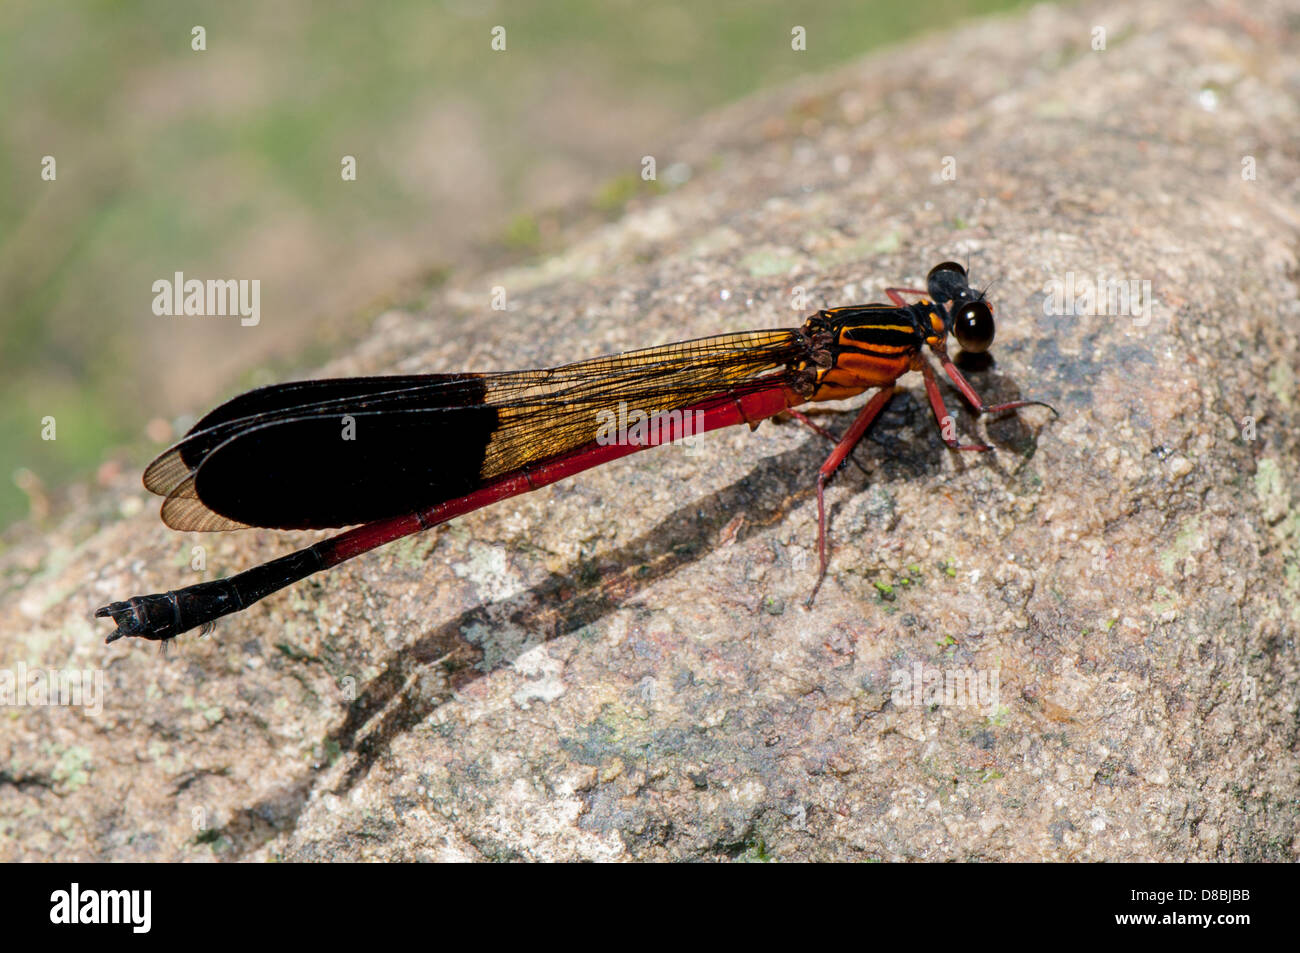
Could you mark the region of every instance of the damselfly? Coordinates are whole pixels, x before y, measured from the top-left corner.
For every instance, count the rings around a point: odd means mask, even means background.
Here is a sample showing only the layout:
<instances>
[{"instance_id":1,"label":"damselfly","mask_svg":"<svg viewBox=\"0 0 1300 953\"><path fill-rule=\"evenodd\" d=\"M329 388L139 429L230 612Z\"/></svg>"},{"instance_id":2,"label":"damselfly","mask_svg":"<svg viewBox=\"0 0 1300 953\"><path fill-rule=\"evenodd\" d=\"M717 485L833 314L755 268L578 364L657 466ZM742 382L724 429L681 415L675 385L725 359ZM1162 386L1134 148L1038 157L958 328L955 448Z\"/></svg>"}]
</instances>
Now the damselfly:
<instances>
[{"instance_id":1,"label":"damselfly","mask_svg":"<svg viewBox=\"0 0 1300 953\"><path fill-rule=\"evenodd\" d=\"M807 605L816 597L828 569L825 486L886 405L900 376L918 370L945 442L952 449L986 451L991 446L957 442L926 347L977 414L992 413L1045 403L1023 400L986 406L951 360L945 343L951 333L965 352L984 352L995 337L992 309L984 294L972 289L963 266L947 261L929 271L927 289L887 288L891 302L820 310L798 328L725 334L539 370L327 379L268 386L242 394L211 411L144 471L145 488L165 498L160 515L167 526L181 531L215 531L257 527L289 529L355 528L231 577L113 603L95 611L118 625L106 642L129 636L163 641L241 609L298 580L397 539L629 454L698 433L790 413L823 435L830 435L794 408L808 403L848 398L878 387L821 467L817 479L819 573ZM610 439L609 420L633 407L642 426ZM908 305L903 294L923 296Z\"/></svg>"}]
</instances>

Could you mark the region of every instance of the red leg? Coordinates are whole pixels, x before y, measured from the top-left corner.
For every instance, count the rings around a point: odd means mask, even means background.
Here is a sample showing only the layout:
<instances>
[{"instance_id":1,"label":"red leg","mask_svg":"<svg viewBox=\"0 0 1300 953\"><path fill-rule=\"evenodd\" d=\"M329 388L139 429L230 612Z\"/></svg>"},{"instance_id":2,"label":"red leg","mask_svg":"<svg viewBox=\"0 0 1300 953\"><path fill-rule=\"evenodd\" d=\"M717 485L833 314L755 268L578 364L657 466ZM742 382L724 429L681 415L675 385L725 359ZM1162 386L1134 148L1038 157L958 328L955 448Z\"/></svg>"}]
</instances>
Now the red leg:
<instances>
[{"instance_id":1,"label":"red leg","mask_svg":"<svg viewBox=\"0 0 1300 953\"><path fill-rule=\"evenodd\" d=\"M886 294L894 304L901 307L906 306L906 301L900 296L905 293L910 294L927 295L928 291L922 289L889 287L884 290Z\"/></svg>"},{"instance_id":2,"label":"red leg","mask_svg":"<svg viewBox=\"0 0 1300 953\"><path fill-rule=\"evenodd\" d=\"M808 416L797 410L792 408L787 411L791 417L799 421L808 427L814 432L826 439L836 442L838 439L834 434L812 421Z\"/></svg>"},{"instance_id":3,"label":"red leg","mask_svg":"<svg viewBox=\"0 0 1300 953\"><path fill-rule=\"evenodd\" d=\"M820 565L818 578L813 590L805 603L805 607L811 607L828 571L827 539L824 491L826 484L851 452L894 393L894 387L883 388L871 397L851 426L819 470L817 485L818 519L819 526L818 543Z\"/></svg>"},{"instance_id":4,"label":"red leg","mask_svg":"<svg viewBox=\"0 0 1300 953\"><path fill-rule=\"evenodd\" d=\"M838 444L841 439L834 434L812 421L811 418L801 412L791 409L788 412L793 418L803 423L820 436L834 443ZM849 456L849 460L855 464L866 475L866 471L855 458Z\"/></svg>"},{"instance_id":5,"label":"red leg","mask_svg":"<svg viewBox=\"0 0 1300 953\"><path fill-rule=\"evenodd\" d=\"M932 369L927 361L922 361L920 368L923 374L925 386L930 403L940 430L941 437L950 448L957 450L990 451L992 446L981 444L962 445L958 443L955 437L948 434L955 429L953 419L948 413ZM975 401L980 400L967 383L966 388ZM976 409L982 409L982 401Z\"/></svg>"},{"instance_id":6,"label":"red leg","mask_svg":"<svg viewBox=\"0 0 1300 953\"><path fill-rule=\"evenodd\" d=\"M939 358L946 374L978 414L993 413L1029 406L1045 406L1059 417L1059 413L1051 405L1041 401L1031 400L1023 400L988 406L982 400L952 361L945 353L939 353ZM934 377L927 363L924 367L928 388ZM932 404L935 399L932 393Z\"/></svg>"}]
</instances>

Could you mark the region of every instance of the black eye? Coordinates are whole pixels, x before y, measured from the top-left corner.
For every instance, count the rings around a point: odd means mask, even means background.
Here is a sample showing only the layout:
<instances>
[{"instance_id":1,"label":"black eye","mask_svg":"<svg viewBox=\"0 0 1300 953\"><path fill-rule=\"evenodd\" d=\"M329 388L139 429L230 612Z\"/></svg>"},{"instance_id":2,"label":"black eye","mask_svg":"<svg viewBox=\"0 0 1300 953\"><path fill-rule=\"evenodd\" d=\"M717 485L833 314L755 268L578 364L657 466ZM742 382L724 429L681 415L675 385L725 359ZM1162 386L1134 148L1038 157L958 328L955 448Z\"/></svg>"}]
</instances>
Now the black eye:
<instances>
[{"instance_id":1,"label":"black eye","mask_svg":"<svg viewBox=\"0 0 1300 953\"><path fill-rule=\"evenodd\" d=\"M963 266L958 263L951 261L946 261L932 268L927 278L927 282L931 280L940 272L949 271L955 272L965 278L966 272Z\"/></svg>"},{"instance_id":2,"label":"black eye","mask_svg":"<svg viewBox=\"0 0 1300 953\"><path fill-rule=\"evenodd\" d=\"M953 332L959 344L965 352L981 353L987 350L994 339L995 327L991 310L984 301L973 301L957 307L953 320Z\"/></svg>"}]
</instances>

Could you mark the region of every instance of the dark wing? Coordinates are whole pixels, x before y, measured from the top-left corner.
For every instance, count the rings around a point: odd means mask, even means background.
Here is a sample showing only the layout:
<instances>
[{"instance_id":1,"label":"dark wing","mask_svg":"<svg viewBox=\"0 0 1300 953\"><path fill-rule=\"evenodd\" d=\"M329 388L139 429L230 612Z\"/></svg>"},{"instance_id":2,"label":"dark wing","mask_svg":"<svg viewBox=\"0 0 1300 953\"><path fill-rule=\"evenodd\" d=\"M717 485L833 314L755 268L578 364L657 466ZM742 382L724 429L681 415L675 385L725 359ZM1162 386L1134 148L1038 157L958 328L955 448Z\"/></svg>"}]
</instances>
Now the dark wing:
<instances>
[{"instance_id":1,"label":"dark wing","mask_svg":"<svg viewBox=\"0 0 1300 953\"><path fill-rule=\"evenodd\" d=\"M153 461L144 473L145 487L165 498L161 518L173 529L207 531L257 526L286 529L339 527L399 515L469 493L488 480L594 441L606 413L618 413L620 403L649 415L686 408L716 394L775 386L770 376L806 358L804 339L794 330L729 334L598 358L551 369L499 373L342 378L273 385L239 395L205 415L179 443Z\"/></svg>"}]
</instances>

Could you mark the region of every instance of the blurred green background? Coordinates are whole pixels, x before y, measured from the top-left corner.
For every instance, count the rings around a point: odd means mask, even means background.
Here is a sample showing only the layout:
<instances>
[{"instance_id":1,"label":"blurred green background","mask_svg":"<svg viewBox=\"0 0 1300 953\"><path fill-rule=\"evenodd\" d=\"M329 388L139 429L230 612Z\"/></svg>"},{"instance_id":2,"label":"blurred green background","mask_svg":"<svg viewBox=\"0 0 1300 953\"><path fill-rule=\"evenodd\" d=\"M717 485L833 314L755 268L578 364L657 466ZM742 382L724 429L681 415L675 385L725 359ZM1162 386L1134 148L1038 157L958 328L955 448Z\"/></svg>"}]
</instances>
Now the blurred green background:
<instances>
[{"instance_id":1,"label":"blurred green background","mask_svg":"<svg viewBox=\"0 0 1300 953\"><path fill-rule=\"evenodd\" d=\"M42 510L47 491L92 472L114 450L139 465L171 437L171 423L243 388L312 364L363 329L370 316L458 267L540 250L534 210L572 206L611 216L634 185L642 154L663 155L692 118L756 89L824 70L916 33L946 28L955 19L1025 5L1017 0L831 0L819 3L730 0L706 4L548 0L544 3L390 2L81 2L6 0L0 4L0 399L0 526ZM261 325L244 328L236 318L163 318L152 314L152 283L179 270L193 278L261 278ZM358 157L358 181L342 182L339 162L345 153ZM789 33L796 23L807 29L808 52L792 54ZM490 50L490 30L506 26L507 52ZM206 52L190 49L193 26L206 28ZM45 155L57 161L57 180L41 181ZM42 440L41 420L57 420L57 440Z\"/></svg>"}]
</instances>

